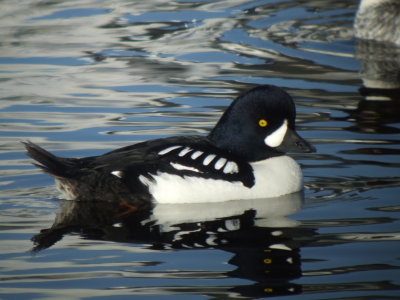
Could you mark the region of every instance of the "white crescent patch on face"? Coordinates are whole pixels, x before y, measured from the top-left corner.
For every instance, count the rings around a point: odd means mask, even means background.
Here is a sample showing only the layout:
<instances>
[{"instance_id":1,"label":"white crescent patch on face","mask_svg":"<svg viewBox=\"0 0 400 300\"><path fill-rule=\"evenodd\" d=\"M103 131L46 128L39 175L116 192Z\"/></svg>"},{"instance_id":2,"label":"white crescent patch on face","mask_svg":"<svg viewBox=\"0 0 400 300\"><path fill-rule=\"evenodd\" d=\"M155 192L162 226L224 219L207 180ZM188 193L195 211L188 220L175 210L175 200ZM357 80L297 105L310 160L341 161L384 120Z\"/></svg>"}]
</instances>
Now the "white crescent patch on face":
<instances>
[{"instance_id":1,"label":"white crescent patch on face","mask_svg":"<svg viewBox=\"0 0 400 300\"><path fill-rule=\"evenodd\" d=\"M283 123L280 127L270 134L264 139L265 144L270 147L278 147L282 143L288 127L288 122L286 118Z\"/></svg>"}]
</instances>

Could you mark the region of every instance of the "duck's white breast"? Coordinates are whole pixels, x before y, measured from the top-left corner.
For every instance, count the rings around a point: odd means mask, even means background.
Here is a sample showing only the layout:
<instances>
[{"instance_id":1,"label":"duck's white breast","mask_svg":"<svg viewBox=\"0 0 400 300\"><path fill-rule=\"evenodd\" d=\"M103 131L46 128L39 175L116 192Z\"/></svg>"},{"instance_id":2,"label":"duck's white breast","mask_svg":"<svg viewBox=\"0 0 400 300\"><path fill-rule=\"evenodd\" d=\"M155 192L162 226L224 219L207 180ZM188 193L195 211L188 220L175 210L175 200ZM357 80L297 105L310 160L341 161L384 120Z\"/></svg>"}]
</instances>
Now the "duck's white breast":
<instances>
[{"instance_id":1,"label":"duck's white breast","mask_svg":"<svg viewBox=\"0 0 400 300\"><path fill-rule=\"evenodd\" d=\"M253 163L251 164L254 173L255 183L251 188L246 187L240 182L231 182L223 180L210 179L188 176L181 176L164 173L156 173L151 180L143 176L138 177L142 183L148 186L151 194L156 202L161 203L188 203L211 202L216 202L240 199L251 199L275 197L299 191L303 188L302 172L298 164L291 158L287 156L280 156Z\"/></svg>"}]
</instances>

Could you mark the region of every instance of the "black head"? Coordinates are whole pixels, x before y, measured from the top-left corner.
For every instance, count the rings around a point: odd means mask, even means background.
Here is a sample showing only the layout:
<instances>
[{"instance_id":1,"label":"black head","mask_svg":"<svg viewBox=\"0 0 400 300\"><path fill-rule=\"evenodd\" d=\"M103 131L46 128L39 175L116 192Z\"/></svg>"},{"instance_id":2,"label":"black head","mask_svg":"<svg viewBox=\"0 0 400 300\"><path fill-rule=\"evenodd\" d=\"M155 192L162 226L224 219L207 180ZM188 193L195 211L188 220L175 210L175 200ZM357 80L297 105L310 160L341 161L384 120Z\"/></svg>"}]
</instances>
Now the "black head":
<instances>
[{"instance_id":1,"label":"black head","mask_svg":"<svg viewBox=\"0 0 400 300\"><path fill-rule=\"evenodd\" d=\"M251 89L237 98L229 107L209 135L209 139L213 141L217 146L249 161L255 161L282 154L286 152L313 152L316 150L298 135L295 130L295 122L296 112L293 100L287 93L280 88L272 85L264 85Z\"/></svg>"}]
</instances>

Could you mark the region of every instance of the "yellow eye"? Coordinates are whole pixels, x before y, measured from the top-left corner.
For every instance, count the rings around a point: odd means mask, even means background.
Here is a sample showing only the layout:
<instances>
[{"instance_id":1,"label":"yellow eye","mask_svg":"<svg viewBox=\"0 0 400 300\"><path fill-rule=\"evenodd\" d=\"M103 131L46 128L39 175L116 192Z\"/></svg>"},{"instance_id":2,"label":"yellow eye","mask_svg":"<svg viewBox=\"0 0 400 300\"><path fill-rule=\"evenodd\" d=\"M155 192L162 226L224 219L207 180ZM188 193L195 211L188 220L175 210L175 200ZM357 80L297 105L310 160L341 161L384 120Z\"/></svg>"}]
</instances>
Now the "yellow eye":
<instances>
[{"instance_id":1,"label":"yellow eye","mask_svg":"<svg viewBox=\"0 0 400 300\"><path fill-rule=\"evenodd\" d=\"M260 127L266 127L268 124L268 122L264 119L260 119L258 123Z\"/></svg>"}]
</instances>

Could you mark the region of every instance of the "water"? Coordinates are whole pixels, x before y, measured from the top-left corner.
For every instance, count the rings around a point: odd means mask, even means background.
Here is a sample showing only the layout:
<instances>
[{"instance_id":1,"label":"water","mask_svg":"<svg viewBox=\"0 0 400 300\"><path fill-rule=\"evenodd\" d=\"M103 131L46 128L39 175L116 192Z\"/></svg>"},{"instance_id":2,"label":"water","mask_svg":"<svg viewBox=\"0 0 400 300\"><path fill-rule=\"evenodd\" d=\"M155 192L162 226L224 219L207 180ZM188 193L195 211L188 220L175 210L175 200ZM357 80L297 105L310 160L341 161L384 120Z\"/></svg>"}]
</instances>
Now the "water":
<instances>
[{"instance_id":1,"label":"water","mask_svg":"<svg viewBox=\"0 0 400 300\"><path fill-rule=\"evenodd\" d=\"M399 246L400 138L399 100L373 101L358 90L368 78L369 57L362 53L352 37L352 27L357 1L125 1L6 1L0 2L0 112L1 116L0 149L0 237L1 299L32 299L51 298L74 299L144 296L148 298L199 299L261 298L271 296L300 299L393 299L400 296ZM304 193L266 201L232 202L207 205L158 206L151 212L129 213L128 207L99 203L84 204L60 200L52 179L31 165L20 141L31 140L61 156L79 157L99 154L137 141L180 134L206 134L235 95L255 85L268 83L281 86L296 99L299 133L317 147L317 154L292 156L303 165L306 189ZM392 56L382 56L393 64Z\"/></svg>"}]
</instances>

